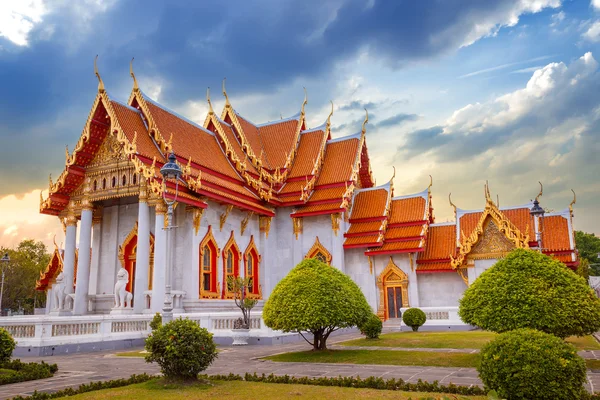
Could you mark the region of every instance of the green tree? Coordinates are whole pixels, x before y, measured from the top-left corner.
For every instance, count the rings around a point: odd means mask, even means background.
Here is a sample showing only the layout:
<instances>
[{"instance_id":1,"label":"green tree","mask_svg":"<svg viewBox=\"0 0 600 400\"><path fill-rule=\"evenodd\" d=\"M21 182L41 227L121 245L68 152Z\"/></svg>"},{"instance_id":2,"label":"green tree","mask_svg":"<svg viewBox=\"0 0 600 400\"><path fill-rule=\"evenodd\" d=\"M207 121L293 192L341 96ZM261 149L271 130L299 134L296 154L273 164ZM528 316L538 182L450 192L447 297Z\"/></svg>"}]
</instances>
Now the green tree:
<instances>
[{"instance_id":1,"label":"green tree","mask_svg":"<svg viewBox=\"0 0 600 400\"><path fill-rule=\"evenodd\" d=\"M2 309L10 309L16 312L21 306L26 313L33 313L34 304L38 307L44 307L46 298L45 293L35 291L35 284L37 279L39 279L40 272L44 270L50 259L47 249L43 242L28 239L20 242L18 246L12 249L4 248L0 248L0 255L9 254L10 260L8 265L1 264L0 268L5 269L5 276L4 289L2 303Z\"/></svg>"},{"instance_id":2,"label":"green tree","mask_svg":"<svg viewBox=\"0 0 600 400\"><path fill-rule=\"evenodd\" d=\"M600 259L598 257L600 254L600 238L593 233L587 233L580 231L575 231L575 237L576 247L579 253L579 257L582 259L587 259L590 264L600 263Z\"/></svg>"},{"instance_id":3,"label":"green tree","mask_svg":"<svg viewBox=\"0 0 600 400\"><path fill-rule=\"evenodd\" d=\"M340 271L316 259L306 259L293 268L288 275L277 284L266 303L263 310L263 317L266 325L273 329L288 332L297 332L316 350L327 350L326 342L331 333L339 329L355 326L362 326L372 314L371 309L359 287L346 275ZM313 340L309 340L305 337L306 332L312 334Z\"/></svg>"},{"instance_id":4,"label":"green tree","mask_svg":"<svg viewBox=\"0 0 600 400\"><path fill-rule=\"evenodd\" d=\"M588 282L589 280L589 276L591 271L590 264L588 260L584 258L581 258L579 262L579 266L577 268L576 273L583 278Z\"/></svg>"},{"instance_id":5,"label":"green tree","mask_svg":"<svg viewBox=\"0 0 600 400\"><path fill-rule=\"evenodd\" d=\"M531 250L516 249L478 277L465 292L460 302L459 315L464 322L493 332L504 332L520 328L532 328L563 338L574 335L581 336L593 333L600 329L600 301L585 280L570 270L562 263L550 257Z\"/></svg>"}]
</instances>

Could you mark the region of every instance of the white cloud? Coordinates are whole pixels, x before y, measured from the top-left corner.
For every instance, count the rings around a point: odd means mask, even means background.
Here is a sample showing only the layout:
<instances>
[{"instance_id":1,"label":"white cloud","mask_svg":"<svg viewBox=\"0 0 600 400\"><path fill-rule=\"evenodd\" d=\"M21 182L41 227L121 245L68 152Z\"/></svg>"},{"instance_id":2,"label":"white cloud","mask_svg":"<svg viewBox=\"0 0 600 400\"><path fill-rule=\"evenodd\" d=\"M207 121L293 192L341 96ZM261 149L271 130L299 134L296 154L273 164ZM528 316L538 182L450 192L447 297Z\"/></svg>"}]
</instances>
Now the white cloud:
<instances>
[{"instance_id":1,"label":"white cloud","mask_svg":"<svg viewBox=\"0 0 600 400\"><path fill-rule=\"evenodd\" d=\"M559 25L565 18L566 14L562 11L559 12L551 16L552 22L550 25L551 27L555 27Z\"/></svg>"},{"instance_id":2,"label":"white cloud","mask_svg":"<svg viewBox=\"0 0 600 400\"><path fill-rule=\"evenodd\" d=\"M595 9L600 9L600 0L592 0L591 3L592 7L597 8Z\"/></svg>"},{"instance_id":3,"label":"white cloud","mask_svg":"<svg viewBox=\"0 0 600 400\"><path fill-rule=\"evenodd\" d=\"M3 36L18 46L26 46L28 43L28 35L35 25L41 22L43 16L48 12L42 0L27 0L9 1L5 0L0 3L0 36Z\"/></svg>"},{"instance_id":4,"label":"white cloud","mask_svg":"<svg viewBox=\"0 0 600 400\"><path fill-rule=\"evenodd\" d=\"M590 25L586 32L583 33L583 37L588 40L594 42L600 42L600 21L595 21L594 23Z\"/></svg>"}]
</instances>

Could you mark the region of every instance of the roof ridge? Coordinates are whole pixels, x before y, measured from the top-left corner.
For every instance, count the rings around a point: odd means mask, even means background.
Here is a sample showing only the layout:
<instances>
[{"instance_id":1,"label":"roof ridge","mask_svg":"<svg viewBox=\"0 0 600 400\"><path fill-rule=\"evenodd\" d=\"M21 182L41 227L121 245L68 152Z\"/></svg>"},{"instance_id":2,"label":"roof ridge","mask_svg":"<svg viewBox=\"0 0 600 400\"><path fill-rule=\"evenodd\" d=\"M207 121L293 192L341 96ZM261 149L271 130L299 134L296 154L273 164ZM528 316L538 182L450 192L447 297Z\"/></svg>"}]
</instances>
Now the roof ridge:
<instances>
[{"instance_id":1,"label":"roof ridge","mask_svg":"<svg viewBox=\"0 0 600 400\"><path fill-rule=\"evenodd\" d=\"M169 113L174 116L201 130L205 133L215 136L213 132L212 132L195 122L194 122L178 113L152 99L148 96L140 89L140 92L145 101L147 101Z\"/></svg>"},{"instance_id":2,"label":"roof ridge","mask_svg":"<svg viewBox=\"0 0 600 400\"><path fill-rule=\"evenodd\" d=\"M388 181L387 183L383 185L366 188L357 189L356 191L356 195L363 192L377 190L385 190L389 192L391 188L391 181Z\"/></svg>"},{"instance_id":3,"label":"roof ridge","mask_svg":"<svg viewBox=\"0 0 600 400\"><path fill-rule=\"evenodd\" d=\"M362 132L359 132L354 134L337 138L328 140L327 142L329 143L333 143L341 141L349 140L354 139L360 139Z\"/></svg>"},{"instance_id":4,"label":"roof ridge","mask_svg":"<svg viewBox=\"0 0 600 400\"><path fill-rule=\"evenodd\" d=\"M430 229L432 227L452 226L456 226L456 222L448 221L449 222L444 222L429 224Z\"/></svg>"},{"instance_id":5,"label":"roof ridge","mask_svg":"<svg viewBox=\"0 0 600 400\"><path fill-rule=\"evenodd\" d=\"M428 197L428 189L425 189L424 191L407 195L397 196L393 197L392 200L400 200L405 199L418 197L422 197L426 199L427 201Z\"/></svg>"},{"instance_id":6,"label":"roof ridge","mask_svg":"<svg viewBox=\"0 0 600 400\"><path fill-rule=\"evenodd\" d=\"M299 112L289 117L282 119L259 124L254 124L255 126L259 128L265 126L271 125L279 123L288 122L290 121L299 119L301 113Z\"/></svg>"},{"instance_id":7,"label":"roof ridge","mask_svg":"<svg viewBox=\"0 0 600 400\"><path fill-rule=\"evenodd\" d=\"M137 109L118 100L109 95L111 94L107 93L108 96L110 101L113 102L114 102L130 110L140 114L143 115L140 110Z\"/></svg>"},{"instance_id":8,"label":"roof ridge","mask_svg":"<svg viewBox=\"0 0 600 400\"><path fill-rule=\"evenodd\" d=\"M325 132L326 122L325 123L310 129L306 129L302 131L301 130L301 134L314 132L317 131L321 131Z\"/></svg>"},{"instance_id":9,"label":"roof ridge","mask_svg":"<svg viewBox=\"0 0 600 400\"><path fill-rule=\"evenodd\" d=\"M522 205L505 207L496 207L501 211L507 211L521 209L529 209L533 206L533 202L531 200L530 202ZM483 209L472 209L470 210L466 209L462 209L457 207L457 214L462 214L462 215L482 212L485 210Z\"/></svg>"}]
</instances>

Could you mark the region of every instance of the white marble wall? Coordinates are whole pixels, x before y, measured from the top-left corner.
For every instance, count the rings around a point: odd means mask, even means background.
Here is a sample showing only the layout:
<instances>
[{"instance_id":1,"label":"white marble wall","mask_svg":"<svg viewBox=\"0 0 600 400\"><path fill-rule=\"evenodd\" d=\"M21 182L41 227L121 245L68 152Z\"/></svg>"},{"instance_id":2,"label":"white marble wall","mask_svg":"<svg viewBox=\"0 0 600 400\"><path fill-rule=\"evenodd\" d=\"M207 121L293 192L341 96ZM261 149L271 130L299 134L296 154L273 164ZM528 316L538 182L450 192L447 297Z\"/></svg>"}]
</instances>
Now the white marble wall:
<instances>
[{"instance_id":1,"label":"white marble wall","mask_svg":"<svg viewBox=\"0 0 600 400\"><path fill-rule=\"evenodd\" d=\"M375 271L371 272L369 264L368 257L364 255L364 249L347 249L345 252L345 264L346 272L355 283L359 286L372 309L373 309L373 312L377 312L378 304L378 297Z\"/></svg>"},{"instance_id":2,"label":"white marble wall","mask_svg":"<svg viewBox=\"0 0 600 400\"><path fill-rule=\"evenodd\" d=\"M417 279L419 291L419 307L447 307L458 306L458 302L465 290L466 286L461 277L455 272L449 272L445 273L438 273L418 274Z\"/></svg>"},{"instance_id":3,"label":"white marble wall","mask_svg":"<svg viewBox=\"0 0 600 400\"><path fill-rule=\"evenodd\" d=\"M493 266L498 260L496 259L485 259L483 260L475 260L474 259L475 263L474 267L468 268L468 277L469 285L473 283L483 272Z\"/></svg>"}]
</instances>

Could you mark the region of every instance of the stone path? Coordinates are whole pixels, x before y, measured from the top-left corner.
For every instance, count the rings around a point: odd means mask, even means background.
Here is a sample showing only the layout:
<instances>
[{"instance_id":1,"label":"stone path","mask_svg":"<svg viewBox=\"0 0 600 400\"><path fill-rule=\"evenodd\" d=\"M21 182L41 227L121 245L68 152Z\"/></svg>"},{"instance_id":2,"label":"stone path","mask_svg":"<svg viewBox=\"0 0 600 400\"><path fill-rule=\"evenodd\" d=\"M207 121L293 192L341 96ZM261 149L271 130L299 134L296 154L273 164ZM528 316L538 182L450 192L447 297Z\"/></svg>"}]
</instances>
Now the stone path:
<instances>
[{"instance_id":1,"label":"stone path","mask_svg":"<svg viewBox=\"0 0 600 400\"><path fill-rule=\"evenodd\" d=\"M469 368L418 367L408 366L368 365L311 363L289 363L273 362L259 358L285 352L307 350L307 343L298 343L284 345L268 346L222 347L217 360L207 371L208 374L239 374L252 373L317 377L358 376L365 378L371 376L386 378L401 378L409 382L415 382L419 379L430 382L437 380L443 384L453 383L459 385L481 385L475 369ZM30 395L34 390L52 392L69 387L76 387L83 383L123 378L142 373L157 374L160 369L154 364L148 364L140 357L117 357L114 351L104 352L29 358L25 361L44 361L58 364L60 370L54 377L42 380L0 386L0 399L9 399L18 395ZM588 371L588 390L600 390L600 372ZM332 347L337 347L333 343L358 338L358 334L346 334L332 338Z\"/></svg>"}]
</instances>

